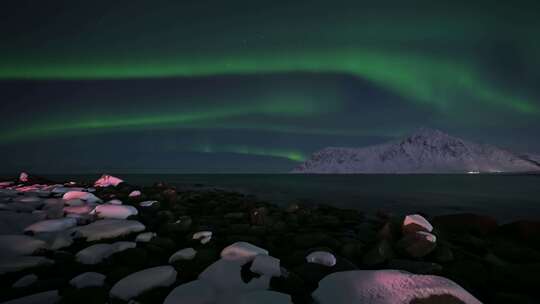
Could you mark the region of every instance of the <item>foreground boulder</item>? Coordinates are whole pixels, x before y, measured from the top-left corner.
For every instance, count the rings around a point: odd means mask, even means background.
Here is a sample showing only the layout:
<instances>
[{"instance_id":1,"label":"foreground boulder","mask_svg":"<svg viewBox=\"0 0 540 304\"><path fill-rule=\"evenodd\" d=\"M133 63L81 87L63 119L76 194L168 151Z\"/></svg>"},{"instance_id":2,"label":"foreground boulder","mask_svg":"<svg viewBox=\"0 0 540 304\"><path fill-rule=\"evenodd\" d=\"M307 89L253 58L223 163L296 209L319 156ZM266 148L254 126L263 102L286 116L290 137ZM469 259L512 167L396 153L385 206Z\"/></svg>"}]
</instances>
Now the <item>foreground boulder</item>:
<instances>
[{"instance_id":1,"label":"foreground boulder","mask_svg":"<svg viewBox=\"0 0 540 304\"><path fill-rule=\"evenodd\" d=\"M36 267L43 266L48 266L54 264L54 260L49 259L44 257L36 256L18 256L16 257L4 258L0 259L0 274L20 271Z\"/></svg>"},{"instance_id":2,"label":"foreground boulder","mask_svg":"<svg viewBox=\"0 0 540 304\"><path fill-rule=\"evenodd\" d=\"M77 220L73 218L61 218L59 219L44 220L35 223L25 228L24 231L36 234L37 233L50 232L61 231L73 227L77 225Z\"/></svg>"},{"instance_id":3,"label":"foreground boulder","mask_svg":"<svg viewBox=\"0 0 540 304\"><path fill-rule=\"evenodd\" d=\"M213 287L208 283L204 281L200 280L196 280L191 282L181 285L175 288L165 299L164 304L177 304L181 303L190 304L213 304L216 300L216 293Z\"/></svg>"},{"instance_id":4,"label":"foreground boulder","mask_svg":"<svg viewBox=\"0 0 540 304\"><path fill-rule=\"evenodd\" d=\"M52 290L50 291L42 292L5 302L2 304L52 304L59 303L61 299L59 295L58 290Z\"/></svg>"},{"instance_id":5,"label":"foreground boulder","mask_svg":"<svg viewBox=\"0 0 540 304\"><path fill-rule=\"evenodd\" d=\"M177 274L176 270L171 266L158 266L133 273L117 282L112 288L110 292L110 297L127 301L134 298L143 293L157 287L166 287L170 286L175 282Z\"/></svg>"},{"instance_id":6,"label":"foreground boulder","mask_svg":"<svg viewBox=\"0 0 540 304\"><path fill-rule=\"evenodd\" d=\"M319 287L313 294L313 298L320 304L339 304L360 303L383 304L398 304L425 303L421 300L434 296L443 296L455 299L453 303L461 303L457 301L458 300L465 304L482 304L476 298L452 281L442 277L429 275L416 275L405 272L393 270L380 270L376 271L366 270L339 272L329 275L319 282ZM427 303L438 303L436 302L424 302Z\"/></svg>"},{"instance_id":7,"label":"foreground boulder","mask_svg":"<svg viewBox=\"0 0 540 304\"><path fill-rule=\"evenodd\" d=\"M47 243L39 239L25 235L0 235L0 258L10 256L29 255L33 254L36 250L47 248Z\"/></svg>"}]
</instances>

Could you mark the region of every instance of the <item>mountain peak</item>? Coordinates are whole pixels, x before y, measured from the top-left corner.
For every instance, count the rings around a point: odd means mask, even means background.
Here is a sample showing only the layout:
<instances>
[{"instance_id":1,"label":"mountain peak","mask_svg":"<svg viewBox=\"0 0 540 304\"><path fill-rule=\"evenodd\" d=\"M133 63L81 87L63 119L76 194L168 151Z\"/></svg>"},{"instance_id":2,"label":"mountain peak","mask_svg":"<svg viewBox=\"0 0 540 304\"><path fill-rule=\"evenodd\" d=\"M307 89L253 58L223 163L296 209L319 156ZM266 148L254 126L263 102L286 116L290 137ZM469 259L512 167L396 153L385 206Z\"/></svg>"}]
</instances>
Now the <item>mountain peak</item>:
<instances>
[{"instance_id":1,"label":"mountain peak","mask_svg":"<svg viewBox=\"0 0 540 304\"><path fill-rule=\"evenodd\" d=\"M361 148L326 148L317 152L308 160L292 171L303 173L459 173L482 172L517 172L540 171L539 164L531 160L492 146L482 145L463 140L436 129L426 128L421 128L399 141Z\"/></svg>"}]
</instances>

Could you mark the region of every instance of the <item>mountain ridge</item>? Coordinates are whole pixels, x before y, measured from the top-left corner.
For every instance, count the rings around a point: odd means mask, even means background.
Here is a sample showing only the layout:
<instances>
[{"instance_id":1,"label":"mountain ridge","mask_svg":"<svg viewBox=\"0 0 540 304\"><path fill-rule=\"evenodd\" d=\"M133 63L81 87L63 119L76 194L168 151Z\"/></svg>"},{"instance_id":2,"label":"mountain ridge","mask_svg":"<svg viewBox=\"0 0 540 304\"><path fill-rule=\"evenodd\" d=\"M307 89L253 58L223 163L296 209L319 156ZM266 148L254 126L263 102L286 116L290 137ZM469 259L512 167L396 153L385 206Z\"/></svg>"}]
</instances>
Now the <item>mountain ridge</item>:
<instances>
[{"instance_id":1,"label":"mountain ridge","mask_svg":"<svg viewBox=\"0 0 540 304\"><path fill-rule=\"evenodd\" d=\"M439 130L426 128L421 128L412 134L401 139L381 144L359 148L337 147L328 147L313 153L309 159L293 169L291 173L397 173L486 173L515 172L529 172L540 171L540 164L534 160L491 145L474 143L460 138L449 135Z\"/></svg>"}]
</instances>

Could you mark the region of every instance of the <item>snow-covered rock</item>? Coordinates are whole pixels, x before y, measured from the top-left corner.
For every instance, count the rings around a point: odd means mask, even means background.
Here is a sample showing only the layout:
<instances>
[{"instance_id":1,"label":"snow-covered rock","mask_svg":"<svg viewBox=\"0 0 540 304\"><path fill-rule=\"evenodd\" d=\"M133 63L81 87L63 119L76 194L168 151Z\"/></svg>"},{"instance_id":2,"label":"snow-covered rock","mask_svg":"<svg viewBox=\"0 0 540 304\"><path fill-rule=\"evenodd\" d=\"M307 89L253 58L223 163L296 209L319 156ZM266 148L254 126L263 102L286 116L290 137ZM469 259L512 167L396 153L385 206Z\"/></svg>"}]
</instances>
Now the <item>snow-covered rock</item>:
<instances>
[{"instance_id":1,"label":"snow-covered rock","mask_svg":"<svg viewBox=\"0 0 540 304\"><path fill-rule=\"evenodd\" d=\"M428 254L435 249L436 245L436 236L428 232L422 231L418 231L414 233L407 234L395 245L404 251L410 256L416 258L422 257Z\"/></svg>"},{"instance_id":2,"label":"snow-covered rock","mask_svg":"<svg viewBox=\"0 0 540 304\"><path fill-rule=\"evenodd\" d=\"M25 172L21 172L19 176L19 181L25 183L23 182L28 182L29 180L29 175Z\"/></svg>"},{"instance_id":3,"label":"snow-covered rock","mask_svg":"<svg viewBox=\"0 0 540 304\"><path fill-rule=\"evenodd\" d=\"M117 187L120 183L125 182L121 179L110 175L104 174L99 179L95 181L94 186L97 187L107 187L112 186Z\"/></svg>"},{"instance_id":4,"label":"snow-covered rock","mask_svg":"<svg viewBox=\"0 0 540 304\"><path fill-rule=\"evenodd\" d=\"M105 259L113 254L127 249L136 247L136 243L132 242L117 242L112 244L96 244L83 249L76 254L76 258L77 262L88 265L92 265L101 263Z\"/></svg>"},{"instance_id":5,"label":"snow-covered rock","mask_svg":"<svg viewBox=\"0 0 540 304\"><path fill-rule=\"evenodd\" d=\"M199 275L199 279L208 283L213 286L217 293L220 294L220 298L226 298L226 294L235 295L254 290L265 290L269 288L270 281L271 277L266 275L256 278L254 278L247 283L242 280L241 273L241 268L245 263L233 260L226 260L222 258L209 266Z\"/></svg>"},{"instance_id":6,"label":"snow-covered rock","mask_svg":"<svg viewBox=\"0 0 540 304\"><path fill-rule=\"evenodd\" d=\"M319 282L319 286L312 295L316 302L322 304L347 304L352 303L391 304L407 304L416 299L422 299L434 295L450 295L460 300L466 304L482 304L465 290L455 283L443 277L428 275L416 275L405 272L394 270L358 270L332 273L324 278Z\"/></svg>"},{"instance_id":7,"label":"snow-covered rock","mask_svg":"<svg viewBox=\"0 0 540 304\"><path fill-rule=\"evenodd\" d=\"M263 254L255 256L249 271L262 275L266 275L272 277L278 277L281 275L280 260L271 256Z\"/></svg>"},{"instance_id":8,"label":"snow-covered rock","mask_svg":"<svg viewBox=\"0 0 540 304\"><path fill-rule=\"evenodd\" d=\"M100 218L115 219L125 219L130 216L138 214L138 210L135 207L127 205L122 205L104 204L96 206L93 212Z\"/></svg>"},{"instance_id":9,"label":"snow-covered rock","mask_svg":"<svg viewBox=\"0 0 540 304\"><path fill-rule=\"evenodd\" d=\"M9 257L0 259L0 274L15 272L23 270L40 266L46 266L54 264L54 261L44 257L38 256L17 256L13 257Z\"/></svg>"},{"instance_id":10,"label":"snow-covered rock","mask_svg":"<svg viewBox=\"0 0 540 304\"><path fill-rule=\"evenodd\" d=\"M157 287L167 287L171 285L175 282L177 274L176 270L171 266L160 266L147 269L131 274L117 282L110 291L110 295L112 298L116 298L127 301L139 295L144 292Z\"/></svg>"},{"instance_id":11,"label":"snow-covered rock","mask_svg":"<svg viewBox=\"0 0 540 304\"><path fill-rule=\"evenodd\" d=\"M31 232L35 234L45 232L49 232L60 231L68 229L77 225L76 219L70 218L62 218L58 219L53 219L40 221L33 224L29 226L24 229L25 232Z\"/></svg>"},{"instance_id":12,"label":"snow-covered rock","mask_svg":"<svg viewBox=\"0 0 540 304\"><path fill-rule=\"evenodd\" d=\"M221 257L226 260L237 261L241 262L246 263L253 260L256 256L261 254L264 255L268 255L268 251L264 249L251 244L246 242L236 242L224 248L221 252Z\"/></svg>"},{"instance_id":13,"label":"snow-covered rock","mask_svg":"<svg viewBox=\"0 0 540 304\"><path fill-rule=\"evenodd\" d=\"M76 288L99 287L103 286L105 282L106 276L102 274L94 272L85 272L75 277L69 282L71 286L75 287Z\"/></svg>"},{"instance_id":14,"label":"snow-covered rock","mask_svg":"<svg viewBox=\"0 0 540 304\"><path fill-rule=\"evenodd\" d=\"M148 242L152 240L153 238L157 236L158 235L154 232L145 232L138 235L137 236L135 240L137 242Z\"/></svg>"},{"instance_id":15,"label":"snow-covered rock","mask_svg":"<svg viewBox=\"0 0 540 304\"><path fill-rule=\"evenodd\" d=\"M472 143L446 134L438 130L422 129L410 136L398 141L362 148L326 148L313 154L311 158L293 170L292 173L429 173L516 172L540 171L540 165L534 162L507 151L491 146Z\"/></svg>"},{"instance_id":16,"label":"snow-covered rock","mask_svg":"<svg viewBox=\"0 0 540 304\"><path fill-rule=\"evenodd\" d=\"M173 263L180 260L191 260L196 256L197 252L197 251L192 248L185 248L180 250L179 250L172 255L171 256L169 259L169 263Z\"/></svg>"},{"instance_id":17,"label":"snow-covered rock","mask_svg":"<svg viewBox=\"0 0 540 304\"><path fill-rule=\"evenodd\" d=\"M241 294L234 302L236 304L251 304L255 303L260 304L292 304L292 301L290 295L274 291L262 290L253 291Z\"/></svg>"},{"instance_id":18,"label":"snow-covered rock","mask_svg":"<svg viewBox=\"0 0 540 304\"><path fill-rule=\"evenodd\" d=\"M86 192L90 192L89 189L87 189L80 187L69 187L61 186L57 186L52 189L51 188L51 193L56 194L64 194L71 191L75 191L79 192L82 191Z\"/></svg>"},{"instance_id":19,"label":"snow-covered rock","mask_svg":"<svg viewBox=\"0 0 540 304\"><path fill-rule=\"evenodd\" d=\"M47 248L47 243L39 239L25 235L0 235L0 258L5 257L24 255L30 255L38 250Z\"/></svg>"},{"instance_id":20,"label":"snow-covered rock","mask_svg":"<svg viewBox=\"0 0 540 304\"><path fill-rule=\"evenodd\" d=\"M202 231L194 233L192 238L195 240L200 240L201 245L202 244L206 244L211 241L212 236L212 232L210 231Z\"/></svg>"},{"instance_id":21,"label":"snow-covered rock","mask_svg":"<svg viewBox=\"0 0 540 304\"><path fill-rule=\"evenodd\" d=\"M102 199L100 199L93 194L88 192L82 191L69 191L64 194L62 198L67 201L78 199L89 203L100 203Z\"/></svg>"},{"instance_id":22,"label":"snow-covered rock","mask_svg":"<svg viewBox=\"0 0 540 304\"><path fill-rule=\"evenodd\" d=\"M316 252L311 252L306 258L307 262L310 263L314 263L322 265L329 267L333 267L336 263L336 259L334 255L332 253L324 251L314 251Z\"/></svg>"},{"instance_id":23,"label":"snow-covered rock","mask_svg":"<svg viewBox=\"0 0 540 304\"><path fill-rule=\"evenodd\" d=\"M123 202L121 200L117 199L113 199L109 201L108 200L107 204L118 205L123 205Z\"/></svg>"},{"instance_id":24,"label":"snow-covered rock","mask_svg":"<svg viewBox=\"0 0 540 304\"><path fill-rule=\"evenodd\" d=\"M38 214L28 213L21 213L10 211L0 211L0 234L18 234L23 232L25 228L34 223L38 221L42 220L42 215Z\"/></svg>"},{"instance_id":25,"label":"snow-covered rock","mask_svg":"<svg viewBox=\"0 0 540 304\"><path fill-rule=\"evenodd\" d=\"M213 304L216 300L216 293L213 287L208 283L204 281L200 280L196 280L179 286L172 290L166 298L163 304L181 304L179 303L188 304Z\"/></svg>"},{"instance_id":26,"label":"snow-covered rock","mask_svg":"<svg viewBox=\"0 0 540 304\"><path fill-rule=\"evenodd\" d=\"M127 196L132 198L141 196L142 193L140 192L142 191L136 190L133 191Z\"/></svg>"},{"instance_id":27,"label":"snow-covered rock","mask_svg":"<svg viewBox=\"0 0 540 304\"><path fill-rule=\"evenodd\" d=\"M157 201L154 200L150 201L144 201L139 203L139 206L142 207L150 207L154 205L155 204L160 203Z\"/></svg>"},{"instance_id":28,"label":"snow-covered rock","mask_svg":"<svg viewBox=\"0 0 540 304\"><path fill-rule=\"evenodd\" d=\"M418 231L432 232L433 228L433 226L422 216L418 214L414 214L412 215L407 215L404 219L402 227L402 230L404 234L417 232Z\"/></svg>"},{"instance_id":29,"label":"snow-covered rock","mask_svg":"<svg viewBox=\"0 0 540 304\"><path fill-rule=\"evenodd\" d=\"M26 275L17 280L12 286L14 288L23 288L31 285L35 283L38 279L38 277L34 274L29 274L27 275Z\"/></svg>"},{"instance_id":30,"label":"snow-covered rock","mask_svg":"<svg viewBox=\"0 0 540 304\"><path fill-rule=\"evenodd\" d=\"M1 303L3 304L55 304L60 302L61 298L57 290L48 291L35 294L16 299Z\"/></svg>"},{"instance_id":31,"label":"snow-covered rock","mask_svg":"<svg viewBox=\"0 0 540 304\"><path fill-rule=\"evenodd\" d=\"M77 214L81 215L84 214L88 214L95 208L94 206L86 205L80 205L78 206L72 206L64 207L63 210L65 213L70 214Z\"/></svg>"},{"instance_id":32,"label":"snow-covered rock","mask_svg":"<svg viewBox=\"0 0 540 304\"><path fill-rule=\"evenodd\" d=\"M137 221L133 220L104 219L103 219L84 226L74 227L71 231L77 237L86 238L87 241L95 241L103 239L114 238L132 233L140 232L145 230L145 226L141 223Z\"/></svg>"}]
</instances>

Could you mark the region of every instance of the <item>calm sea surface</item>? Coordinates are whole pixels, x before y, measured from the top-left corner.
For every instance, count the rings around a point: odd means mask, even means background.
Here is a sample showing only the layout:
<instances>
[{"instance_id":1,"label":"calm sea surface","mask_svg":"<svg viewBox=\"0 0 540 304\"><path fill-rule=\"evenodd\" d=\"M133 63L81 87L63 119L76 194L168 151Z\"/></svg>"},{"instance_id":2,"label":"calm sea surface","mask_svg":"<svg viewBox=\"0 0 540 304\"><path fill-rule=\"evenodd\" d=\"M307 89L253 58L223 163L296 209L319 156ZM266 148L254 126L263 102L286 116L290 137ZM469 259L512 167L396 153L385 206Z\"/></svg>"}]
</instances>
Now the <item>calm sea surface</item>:
<instances>
[{"instance_id":1,"label":"calm sea surface","mask_svg":"<svg viewBox=\"0 0 540 304\"><path fill-rule=\"evenodd\" d=\"M421 211L431 215L464 212L472 212L491 215L496 217L503 222L518 219L540 219L540 175L308 175L286 174L126 174L118 176L135 185L150 185L157 181L163 181L181 188L200 184L210 187L218 187L253 194L264 200L278 204L286 204L295 200L310 204L323 203L338 207L355 208L368 212L383 210L396 213L404 213ZM56 176L49 176L59 180L95 180L98 176L94 175Z\"/></svg>"}]
</instances>

